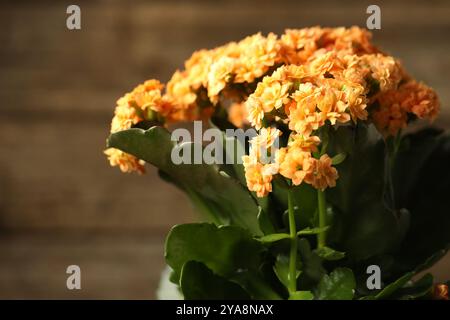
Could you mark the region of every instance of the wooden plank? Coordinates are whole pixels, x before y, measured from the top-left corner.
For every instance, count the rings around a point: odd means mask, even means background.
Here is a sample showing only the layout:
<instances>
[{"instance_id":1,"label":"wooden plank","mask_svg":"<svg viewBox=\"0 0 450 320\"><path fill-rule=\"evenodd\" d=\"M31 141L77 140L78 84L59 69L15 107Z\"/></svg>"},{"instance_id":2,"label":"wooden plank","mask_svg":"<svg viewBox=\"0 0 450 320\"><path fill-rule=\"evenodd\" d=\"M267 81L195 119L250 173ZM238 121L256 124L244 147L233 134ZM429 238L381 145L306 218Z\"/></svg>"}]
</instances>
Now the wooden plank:
<instances>
[{"instance_id":1,"label":"wooden plank","mask_svg":"<svg viewBox=\"0 0 450 320\"><path fill-rule=\"evenodd\" d=\"M5 235L0 236L0 250L2 257L0 264L0 299L154 299L156 290L159 282L160 273L164 267L163 248L163 236L159 234L149 234L98 233L80 232L69 234L45 232L47 233L36 233ZM75 264L81 268L81 290L68 290L66 286L67 275L66 270L68 266Z\"/></svg>"},{"instance_id":2,"label":"wooden plank","mask_svg":"<svg viewBox=\"0 0 450 320\"><path fill-rule=\"evenodd\" d=\"M9 122L0 126L0 200L1 224L4 228L29 228L33 227L52 228L143 228L154 227L166 230L172 225L193 220L192 210L184 194L173 186L159 179L156 170L148 165L148 175L123 174L116 168L111 168L103 154L107 129L106 126L93 126L88 122L43 122L27 123L23 126Z\"/></svg>"}]
</instances>

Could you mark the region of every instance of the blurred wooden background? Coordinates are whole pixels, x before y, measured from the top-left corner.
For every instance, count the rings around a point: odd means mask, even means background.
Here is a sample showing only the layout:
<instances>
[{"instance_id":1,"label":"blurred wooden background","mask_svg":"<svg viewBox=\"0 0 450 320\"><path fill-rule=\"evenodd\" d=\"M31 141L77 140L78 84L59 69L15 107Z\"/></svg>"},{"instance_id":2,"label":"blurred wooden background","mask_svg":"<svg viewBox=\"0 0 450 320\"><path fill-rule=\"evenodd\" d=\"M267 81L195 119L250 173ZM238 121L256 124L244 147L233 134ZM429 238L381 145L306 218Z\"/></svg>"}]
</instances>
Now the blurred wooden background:
<instances>
[{"instance_id":1,"label":"blurred wooden background","mask_svg":"<svg viewBox=\"0 0 450 320\"><path fill-rule=\"evenodd\" d=\"M158 78L166 82L174 70L196 49L212 47L260 31L281 33L286 27L297 28L316 25L331 26L365 25L367 7L373 1L220 1L47 1L1 1L0 9L0 298L153 298L163 264L163 240L171 225L194 220L195 216L183 195L173 187L159 180L155 171L150 168L146 176L126 175L110 167L102 154L116 98L147 78ZM438 124L450 128L449 89L450 61L450 4L448 0L438 1L377 1L382 11L382 30L374 32L374 41L387 51L403 60L408 71L436 89L441 97L443 112ZM66 30L66 7L75 2L82 10L82 31ZM82 291L66 290L66 266L76 264L82 268ZM449 278L449 258L432 269L439 279Z\"/></svg>"}]
</instances>

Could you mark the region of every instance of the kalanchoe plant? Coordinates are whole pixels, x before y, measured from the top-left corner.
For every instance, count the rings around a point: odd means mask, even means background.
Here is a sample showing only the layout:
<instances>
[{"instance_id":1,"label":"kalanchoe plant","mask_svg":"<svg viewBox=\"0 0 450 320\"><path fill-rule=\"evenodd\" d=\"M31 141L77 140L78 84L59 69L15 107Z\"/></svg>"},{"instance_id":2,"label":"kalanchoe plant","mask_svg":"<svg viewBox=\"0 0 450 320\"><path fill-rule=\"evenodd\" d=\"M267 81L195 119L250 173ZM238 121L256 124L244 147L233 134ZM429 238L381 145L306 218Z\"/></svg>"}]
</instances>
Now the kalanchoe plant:
<instances>
[{"instance_id":1,"label":"kalanchoe plant","mask_svg":"<svg viewBox=\"0 0 450 320\"><path fill-rule=\"evenodd\" d=\"M446 253L450 242L450 218L447 199L450 189L450 136L436 129L409 130L409 125L421 119L434 119L439 111L438 97L433 90L410 77L395 58L385 54L370 43L371 34L360 28L315 28L287 31L279 38L272 33L265 37L259 34L214 49L195 52L185 65L185 70L175 72L163 93L163 85L157 80L146 81L118 101L106 152L110 163L125 172L144 172L144 162L150 163L160 169L161 177L185 191L195 206L206 218L208 222L177 225L171 230L166 241L166 262L173 270L171 281L178 285L185 299L394 299L445 298L447 286L443 284L433 287L433 277L428 274L419 279L413 277L430 266ZM175 164L170 160L174 145L168 129L172 123L201 119L222 130L229 128L255 128L259 134L250 140L250 147L238 145L248 151L241 165L237 158L232 165ZM367 267L377 265L381 271L381 288L367 287ZM274 162L264 161L263 155L273 156Z\"/></svg>"}]
</instances>

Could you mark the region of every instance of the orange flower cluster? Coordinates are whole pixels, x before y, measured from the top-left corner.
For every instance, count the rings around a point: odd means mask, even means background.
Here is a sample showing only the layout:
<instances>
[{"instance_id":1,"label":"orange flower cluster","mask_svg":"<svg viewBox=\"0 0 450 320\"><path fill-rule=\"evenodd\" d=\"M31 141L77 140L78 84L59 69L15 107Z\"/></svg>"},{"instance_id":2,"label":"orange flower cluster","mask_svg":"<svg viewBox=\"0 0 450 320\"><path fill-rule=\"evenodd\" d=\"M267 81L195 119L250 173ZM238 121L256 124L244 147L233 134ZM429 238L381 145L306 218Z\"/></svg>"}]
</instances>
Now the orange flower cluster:
<instances>
[{"instance_id":1,"label":"orange flower cluster","mask_svg":"<svg viewBox=\"0 0 450 320\"><path fill-rule=\"evenodd\" d=\"M126 94L117 101L117 105L115 109L115 114L112 120L111 127L111 133L131 128L134 125L141 121L153 118L155 112L165 116L169 115L171 108L170 103L161 94L163 86L158 80L149 80L138 86L131 92ZM144 173L144 161L140 160L133 156L114 148L109 148L104 152L107 156L111 166L119 166L122 172L131 172L136 171L140 173Z\"/></svg>"},{"instance_id":2,"label":"orange flower cluster","mask_svg":"<svg viewBox=\"0 0 450 320\"><path fill-rule=\"evenodd\" d=\"M380 132L391 135L396 135L399 131L407 126L408 118L412 117L416 117L420 119L429 119L434 120L439 112L439 101L435 91L421 83L419 83L414 80L409 80L395 89L389 90L378 96L379 108L374 111L373 116L373 120Z\"/></svg>"},{"instance_id":3,"label":"orange flower cluster","mask_svg":"<svg viewBox=\"0 0 450 320\"><path fill-rule=\"evenodd\" d=\"M268 161L271 154L271 152L278 152L278 150L274 144L281 134L281 131L275 128L268 127L270 128L262 128L259 135L251 139L251 146L249 155L243 156L243 162L245 170L245 174L248 190L256 192L257 196L261 197L265 196L272 191L272 177L279 172L279 164Z\"/></svg>"},{"instance_id":4,"label":"orange flower cluster","mask_svg":"<svg viewBox=\"0 0 450 320\"><path fill-rule=\"evenodd\" d=\"M251 140L251 146L249 155L243 157L247 185L250 191L255 191L258 197L263 197L273 190L271 183L274 175L279 174L284 177L291 180L293 185L298 185L305 182L320 190L335 186L338 175L337 171L332 165L332 160L326 153L316 159L311 153L319 151L317 147L320 143L320 139L316 136L305 137L299 134L291 134L288 146L276 149L274 146L275 140L281 135L281 131L277 129L269 127L260 129L260 134ZM267 163L261 159L268 155L275 155L275 161Z\"/></svg>"},{"instance_id":5,"label":"orange flower cluster","mask_svg":"<svg viewBox=\"0 0 450 320\"><path fill-rule=\"evenodd\" d=\"M288 179L295 185L306 183L320 190L335 186L339 174L324 149L319 155L317 148L320 143L319 130L327 124L332 125L363 121L373 121L383 135L394 135L407 124L412 115L421 118L434 119L439 109L439 102L433 90L410 79L398 61L391 57L383 54L370 44L370 34L359 28L343 29L329 29L313 28L300 30L288 30L281 38L280 45L283 64L271 73L262 78L255 90L245 102L248 119L251 125L257 129L265 130L264 126L286 124L291 132L288 145L276 151L276 159L273 165L262 165L256 154L251 152L244 161L249 189L256 192L259 197L267 195L271 190L272 175L279 174ZM262 148L255 138L252 142L252 148Z\"/></svg>"},{"instance_id":6,"label":"orange flower cluster","mask_svg":"<svg viewBox=\"0 0 450 320\"><path fill-rule=\"evenodd\" d=\"M227 108L229 121L238 127L252 126L260 131L260 135L251 141L252 146L250 154L244 158L248 188L261 197L267 195L271 190L272 177L278 174L290 180L295 185L305 182L320 190L334 186L338 175L331 158L323 149L319 155L318 147L321 143L317 133L326 125L346 125L360 121L372 121L383 135L395 135L413 119L434 119L439 111L439 103L436 93L424 84L418 83L406 74L398 60L381 52L371 42L371 35L367 30L356 27L348 28L326 28L315 27L298 30L289 29L280 37L271 33L267 36L259 34L209 50L196 51L186 62L184 69L176 71L168 83L164 93L162 84L155 80L150 80L139 86L118 101L112 125L112 132L129 128L140 121L151 119L156 115L166 123L203 119L212 115L216 108ZM111 149L106 151L112 165L119 165L123 171L143 171L140 160ZM276 149L272 140L282 134L276 127L282 126L290 129L288 146ZM263 163L261 149L276 156L274 163Z\"/></svg>"}]
</instances>

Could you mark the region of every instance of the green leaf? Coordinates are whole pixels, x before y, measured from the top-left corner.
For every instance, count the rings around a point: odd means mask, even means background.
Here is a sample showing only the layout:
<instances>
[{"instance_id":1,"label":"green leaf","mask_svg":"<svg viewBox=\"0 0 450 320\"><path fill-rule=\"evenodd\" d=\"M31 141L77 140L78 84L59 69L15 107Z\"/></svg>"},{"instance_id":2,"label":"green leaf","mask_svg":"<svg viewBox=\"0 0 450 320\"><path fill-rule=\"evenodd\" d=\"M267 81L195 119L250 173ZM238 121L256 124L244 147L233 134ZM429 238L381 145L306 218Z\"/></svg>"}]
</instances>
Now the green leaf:
<instances>
[{"instance_id":1,"label":"green leaf","mask_svg":"<svg viewBox=\"0 0 450 320\"><path fill-rule=\"evenodd\" d=\"M388 298L396 291L404 286L407 282L411 280L415 273L413 272L408 272L400 278L394 282L388 285L375 295L375 299L379 300Z\"/></svg>"},{"instance_id":2,"label":"green leaf","mask_svg":"<svg viewBox=\"0 0 450 320\"><path fill-rule=\"evenodd\" d=\"M172 228L166 240L165 253L167 264L176 272L175 278L179 279L182 272L182 268L185 263L189 261L194 261L201 262L216 275L223 277L242 286L250 295L254 299L280 299L279 295L273 290L268 282L262 276L259 269L262 264L262 253L266 250L261 243L253 239L248 231L235 226L228 226L218 227L212 224L202 223L190 224L178 225Z\"/></svg>"},{"instance_id":3,"label":"green leaf","mask_svg":"<svg viewBox=\"0 0 450 320\"><path fill-rule=\"evenodd\" d=\"M410 213L410 226L400 249L395 256L395 275L398 276L417 267L422 264L432 256L436 257L426 263L429 267L435 262L448 250L450 242L450 227L449 202L448 197L450 193L450 171L448 167L450 160L450 134L429 128L406 136L404 144L397 157L394 173L394 184L398 199L399 205L408 209Z\"/></svg>"},{"instance_id":4,"label":"green leaf","mask_svg":"<svg viewBox=\"0 0 450 320\"><path fill-rule=\"evenodd\" d=\"M401 277L395 281L389 284L375 294L365 296L360 299L365 300L370 300L393 299L414 299L422 296L429 292L433 284L433 277L429 274L427 274L419 280L415 282L411 281L412 277L417 273L414 271L405 274Z\"/></svg>"},{"instance_id":5,"label":"green leaf","mask_svg":"<svg viewBox=\"0 0 450 320\"><path fill-rule=\"evenodd\" d=\"M321 233L325 231L330 227L328 226L324 226L326 227L309 228L309 227L304 229L297 232L297 235L312 235Z\"/></svg>"},{"instance_id":6,"label":"green leaf","mask_svg":"<svg viewBox=\"0 0 450 320\"><path fill-rule=\"evenodd\" d=\"M261 198L257 197L253 191L252 193L258 205L258 214L257 218L259 225L260 229L264 235L275 233L277 232L276 227L275 229L276 224L275 219L276 221L276 212L273 207L273 202L270 196L268 196Z\"/></svg>"},{"instance_id":7,"label":"green leaf","mask_svg":"<svg viewBox=\"0 0 450 320\"><path fill-rule=\"evenodd\" d=\"M289 256L288 256L284 254L280 254L278 255L277 255L275 263L273 269L277 277L280 281L285 287L287 290L289 287L289 281L288 277L289 271ZM297 278L300 276L301 272L300 270L297 270L296 276Z\"/></svg>"},{"instance_id":8,"label":"green leaf","mask_svg":"<svg viewBox=\"0 0 450 320\"><path fill-rule=\"evenodd\" d=\"M188 300L196 299L199 300L224 300L228 299L237 300L246 300L251 299L249 295L240 285L215 274L207 267L202 263L194 261L189 261L184 264L181 272L180 285L184 298Z\"/></svg>"},{"instance_id":9,"label":"green leaf","mask_svg":"<svg viewBox=\"0 0 450 320\"><path fill-rule=\"evenodd\" d=\"M290 300L313 300L314 296L312 292L310 291L297 291L295 292L290 294L289 299Z\"/></svg>"},{"instance_id":10,"label":"green leaf","mask_svg":"<svg viewBox=\"0 0 450 320\"><path fill-rule=\"evenodd\" d=\"M357 123L356 127L347 126L339 128L330 134L330 140L327 152L333 154L346 153L348 158L339 166L339 177L335 188L329 188L326 192L327 201L332 205L335 213L333 224L327 234L328 243L341 250L346 252L347 257L353 261L359 261L384 255L392 252L393 248L398 247L403 239L408 221L407 219L400 219L400 212L387 207L384 200L386 187L385 176L385 166L386 150L383 138L372 124Z\"/></svg>"},{"instance_id":11,"label":"green leaf","mask_svg":"<svg viewBox=\"0 0 450 320\"><path fill-rule=\"evenodd\" d=\"M286 233L273 233L275 234L266 235L256 240L258 240L264 243L270 243L278 241L284 239L289 239L290 237L290 235Z\"/></svg>"},{"instance_id":12,"label":"green leaf","mask_svg":"<svg viewBox=\"0 0 450 320\"><path fill-rule=\"evenodd\" d=\"M245 170L242 163L242 159L238 159L240 155L245 155L245 146L237 139L233 136L228 136L223 131L224 142L225 150L224 148L226 158L228 159L227 163L231 163L234 172L234 176L240 181L242 185L246 186Z\"/></svg>"},{"instance_id":13,"label":"green leaf","mask_svg":"<svg viewBox=\"0 0 450 320\"><path fill-rule=\"evenodd\" d=\"M403 138L396 157L394 169L394 181L396 201L401 207L407 206L410 193L417 184L421 176L421 171L435 151L438 149L442 138L442 132L443 131L431 128L426 128L426 129L407 135Z\"/></svg>"},{"instance_id":14,"label":"green leaf","mask_svg":"<svg viewBox=\"0 0 450 320\"><path fill-rule=\"evenodd\" d=\"M315 250L315 253L322 258L330 261L339 260L345 257L345 252L338 251L331 248L324 246L326 247L322 247Z\"/></svg>"},{"instance_id":15,"label":"green leaf","mask_svg":"<svg viewBox=\"0 0 450 320\"><path fill-rule=\"evenodd\" d=\"M214 225L206 223L195 223L189 224L178 225L172 228L166 240L165 253L166 260L169 266L180 275L182 266L188 261L194 260L203 263L216 274L225 277L229 277L241 269L257 269L261 262L261 253L265 250L261 243L253 239L247 231L238 227L232 226L217 227Z\"/></svg>"},{"instance_id":16,"label":"green leaf","mask_svg":"<svg viewBox=\"0 0 450 320\"><path fill-rule=\"evenodd\" d=\"M312 221L317 208L317 191L311 186L307 184L300 184L302 185L291 187L295 215L296 217L296 224L299 229L303 229L311 226L311 221ZM280 179L275 179L273 185L273 196L278 205L276 206L280 213L286 212L288 207L287 198L288 189L285 188L285 182Z\"/></svg>"},{"instance_id":17,"label":"green leaf","mask_svg":"<svg viewBox=\"0 0 450 320\"><path fill-rule=\"evenodd\" d=\"M251 270L246 270L240 272L233 276L233 280L240 284L251 296L252 299L261 300L280 300L281 298L279 294L273 289L269 282L265 279L259 274Z\"/></svg>"},{"instance_id":18,"label":"green leaf","mask_svg":"<svg viewBox=\"0 0 450 320\"><path fill-rule=\"evenodd\" d=\"M133 155L159 168L173 181L190 195L196 197L195 204L201 203L202 210L215 215L216 220L220 220L221 224L230 224L240 226L249 230L255 235L262 235L257 218L258 210L257 203L245 187L235 180L220 174L219 169L216 165L198 164L185 164L175 165L171 159L171 153L174 146L168 131L161 127L153 127L145 131L141 129L135 128L111 134L107 142L108 147L116 148ZM194 148L196 144L190 143L185 143L185 148Z\"/></svg>"},{"instance_id":19,"label":"green leaf","mask_svg":"<svg viewBox=\"0 0 450 320\"><path fill-rule=\"evenodd\" d=\"M431 274L427 273L420 279L411 283L407 283L404 287L400 289L395 292L393 298L399 300L411 300L421 298L431 293L433 286L433 277Z\"/></svg>"},{"instance_id":20,"label":"green leaf","mask_svg":"<svg viewBox=\"0 0 450 320\"><path fill-rule=\"evenodd\" d=\"M301 262L301 273L299 277L299 283L302 289L309 289L316 285L322 278L326 273L326 271L322 265L322 260L316 253L311 250L308 240L301 238L298 242L299 255Z\"/></svg>"},{"instance_id":21,"label":"green leaf","mask_svg":"<svg viewBox=\"0 0 450 320\"><path fill-rule=\"evenodd\" d=\"M356 284L355 279L353 273L350 269L346 268L337 268L329 275L324 275L319 284L316 290L316 295L317 299L322 300L350 300L353 298Z\"/></svg>"},{"instance_id":22,"label":"green leaf","mask_svg":"<svg viewBox=\"0 0 450 320\"><path fill-rule=\"evenodd\" d=\"M347 155L345 154L347 153L340 153L338 154L332 158L332 164L334 165L338 165L344 161Z\"/></svg>"}]
</instances>

